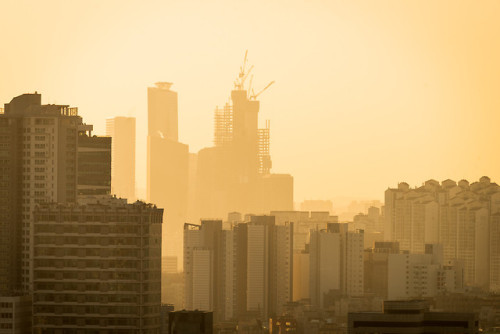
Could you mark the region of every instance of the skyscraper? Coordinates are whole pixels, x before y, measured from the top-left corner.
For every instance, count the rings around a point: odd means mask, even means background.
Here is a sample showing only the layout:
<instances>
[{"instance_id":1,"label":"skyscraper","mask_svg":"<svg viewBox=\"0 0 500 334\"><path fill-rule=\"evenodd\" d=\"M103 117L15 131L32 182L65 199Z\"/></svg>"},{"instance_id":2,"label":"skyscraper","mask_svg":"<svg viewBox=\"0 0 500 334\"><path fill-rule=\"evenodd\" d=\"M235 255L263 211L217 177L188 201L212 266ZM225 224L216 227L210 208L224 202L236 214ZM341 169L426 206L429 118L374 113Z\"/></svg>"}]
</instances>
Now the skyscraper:
<instances>
[{"instance_id":1,"label":"skyscraper","mask_svg":"<svg viewBox=\"0 0 500 334\"><path fill-rule=\"evenodd\" d=\"M170 90L172 83L164 82L157 82L154 87L148 87L148 136L156 136L178 142L178 101L177 92Z\"/></svg>"},{"instance_id":2,"label":"skyscraper","mask_svg":"<svg viewBox=\"0 0 500 334\"><path fill-rule=\"evenodd\" d=\"M153 202L164 208L166 214L163 235L165 241L164 246L164 253L170 255L176 255L180 257L182 253L182 231L187 214L189 159L189 149L187 145L178 142L177 105L177 93L171 90L171 83L160 82L154 87L148 87L148 120L147 165L147 200Z\"/></svg>"},{"instance_id":3,"label":"skyscraper","mask_svg":"<svg viewBox=\"0 0 500 334\"><path fill-rule=\"evenodd\" d=\"M12 99L10 103L5 104L5 113L0 115L0 135L1 149L4 153L0 163L3 181L0 185L0 192L2 207L2 220L0 226L1 250L0 273L0 290L30 293L32 280L33 222L32 211L37 204L53 202L64 203L76 201L77 195L78 172L77 160L79 132L90 129L78 115L78 110L67 105L41 105L41 94L22 94Z\"/></svg>"},{"instance_id":4,"label":"skyscraper","mask_svg":"<svg viewBox=\"0 0 500 334\"><path fill-rule=\"evenodd\" d=\"M106 135L112 137L112 157L111 161L112 165L111 174L111 192L118 197L126 198L132 203L135 199L135 160L136 120L132 117L115 117L106 119Z\"/></svg>"}]
</instances>

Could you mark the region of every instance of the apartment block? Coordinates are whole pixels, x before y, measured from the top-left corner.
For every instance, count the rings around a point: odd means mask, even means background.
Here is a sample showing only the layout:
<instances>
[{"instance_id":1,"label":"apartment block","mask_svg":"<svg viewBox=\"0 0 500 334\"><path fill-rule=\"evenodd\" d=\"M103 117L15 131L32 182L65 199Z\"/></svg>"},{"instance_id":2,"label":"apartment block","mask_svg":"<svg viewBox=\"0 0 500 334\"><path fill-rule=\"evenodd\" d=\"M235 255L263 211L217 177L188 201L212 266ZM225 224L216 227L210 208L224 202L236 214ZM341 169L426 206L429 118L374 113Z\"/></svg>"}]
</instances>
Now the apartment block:
<instances>
[{"instance_id":1,"label":"apartment block","mask_svg":"<svg viewBox=\"0 0 500 334\"><path fill-rule=\"evenodd\" d=\"M159 333L160 323L161 263L161 227L163 210L152 205L139 202L131 205L112 197L106 201L100 200L92 204L39 204L34 211L34 288L33 307L34 331L46 333L72 332L76 333L101 332L112 329L114 333Z\"/></svg>"}]
</instances>

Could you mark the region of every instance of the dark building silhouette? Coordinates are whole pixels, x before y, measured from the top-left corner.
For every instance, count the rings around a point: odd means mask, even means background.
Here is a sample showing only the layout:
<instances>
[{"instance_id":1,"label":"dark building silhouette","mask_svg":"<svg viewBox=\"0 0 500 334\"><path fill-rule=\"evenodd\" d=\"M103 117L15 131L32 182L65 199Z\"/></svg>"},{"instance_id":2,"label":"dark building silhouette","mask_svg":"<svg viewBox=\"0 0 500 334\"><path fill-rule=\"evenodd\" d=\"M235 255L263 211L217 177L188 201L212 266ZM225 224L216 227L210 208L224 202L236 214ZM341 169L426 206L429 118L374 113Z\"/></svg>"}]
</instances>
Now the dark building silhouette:
<instances>
[{"instance_id":1,"label":"dark building silhouette","mask_svg":"<svg viewBox=\"0 0 500 334\"><path fill-rule=\"evenodd\" d=\"M108 137L92 136L91 129L85 130L82 129L79 133L78 138L78 195L109 195L111 190L111 144L112 138Z\"/></svg>"},{"instance_id":2,"label":"dark building silhouette","mask_svg":"<svg viewBox=\"0 0 500 334\"><path fill-rule=\"evenodd\" d=\"M4 113L0 115L0 169L2 173L2 181L0 185L1 220L0 225L0 294L18 293L31 291L32 267L30 262L32 258L32 237L33 225L32 212L36 204L53 202L64 203L75 202L77 198L78 170L77 158L78 146L78 133L89 128L78 114L78 110L67 105L41 105L41 94L22 94L12 99L10 103L5 104Z\"/></svg>"},{"instance_id":3,"label":"dark building silhouette","mask_svg":"<svg viewBox=\"0 0 500 334\"><path fill-rule=\"evenodd\" d=\"M159 333L160 327L161 265L161 227L163 211L150 204L139 202L128 204L123 200L109 197L84 204L39 204L34 211L34 273L33 324L35 333L84 332L100 332L111 329L113 333Z\"/></svg>"},{"instance_id":4,"label":"dark building silhouette","mask_svg":"<svg viewBox=\"0 0 500 334\"><path fill-rule=\"evenodd\" d=\"M479 333L478 314L469 313L431 312L427 301L421 300L413 300L409 301L384 301L384 313L367 312L349 313L348 318L348 334L367 333L435 333L472 334Z\"/></svg>"},{"instance_id":5,"label":"dark building silhouette","mask_svg":"<svg viewBox=\"0 0 500 334\"><path fill-rule=\"evenodd\" d=\"M168 334L213 334L213 327L212 312L196 311L184 311L178 311L170 312L168 316L169 318L169 327Z\"/></svg>"}]
</instances>

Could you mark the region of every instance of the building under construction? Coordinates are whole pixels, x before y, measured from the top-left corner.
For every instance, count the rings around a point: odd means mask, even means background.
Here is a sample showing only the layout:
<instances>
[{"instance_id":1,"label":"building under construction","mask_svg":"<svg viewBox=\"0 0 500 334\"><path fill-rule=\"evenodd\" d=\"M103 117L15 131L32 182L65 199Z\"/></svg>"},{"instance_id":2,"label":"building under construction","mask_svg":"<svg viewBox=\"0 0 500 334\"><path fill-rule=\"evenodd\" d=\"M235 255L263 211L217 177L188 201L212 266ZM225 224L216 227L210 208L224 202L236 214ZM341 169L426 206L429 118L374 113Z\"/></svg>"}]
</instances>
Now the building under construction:
<instances>
[{"instance_id":1,"label":"building under construction","mask_svg":"<svg viewBox=\"0 0 500 334\"><path fill-rule=\"evenodd\" d=\"M226 103L223 107L216 107L214 114L214 147L202 149L198 155L197 189L196 202L200 217L221 217L232 211L248 213L266 213L272 210L293 210L293 178L287 174L271 174L272 163L270 153L270 122L266 121L264 128L258 128L258 114L260 107L260 102L256 99L274 83L274 80L256 94L252 87L253 76L249 78L249 85L244 84L251 73L253 66L247 69L247 54L234 83L234 88L231 92L230 103Z\"/></svg>"}]
</instances>

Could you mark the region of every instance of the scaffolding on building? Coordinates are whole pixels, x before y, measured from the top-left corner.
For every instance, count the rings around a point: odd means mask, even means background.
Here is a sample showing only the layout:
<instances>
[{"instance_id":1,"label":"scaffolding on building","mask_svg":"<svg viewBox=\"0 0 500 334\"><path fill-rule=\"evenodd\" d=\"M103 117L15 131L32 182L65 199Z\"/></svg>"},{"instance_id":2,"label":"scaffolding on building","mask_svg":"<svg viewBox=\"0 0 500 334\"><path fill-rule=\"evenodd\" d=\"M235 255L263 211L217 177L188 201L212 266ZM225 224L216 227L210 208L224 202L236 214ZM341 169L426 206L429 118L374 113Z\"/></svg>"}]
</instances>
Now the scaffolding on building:
<instances>
[{"instance_id":1,"label":"scaffolding on building","mask_svg":"<svg viewBox=\"0 0 500 334\"><path fill-rule=\"evenodd\" d=\"M272 166L272 162L271 160L269 146L270 148L270 120L266 120L266 127L262 129L258 129L258 149L259 171L260 174L269 174Z\"/></svg>"},{"instance_id":2,"label":"scaffolding on building","mask_svg":"<svg viewBox=\"0 0 500 334\"><path fill-rule=\"evenodd\" d=\"M227 146L231 144L233 135L233 119L232 106L227 102L222 108L216 107L214 114L214 146Z\"/></svg>"}]
</instances>

